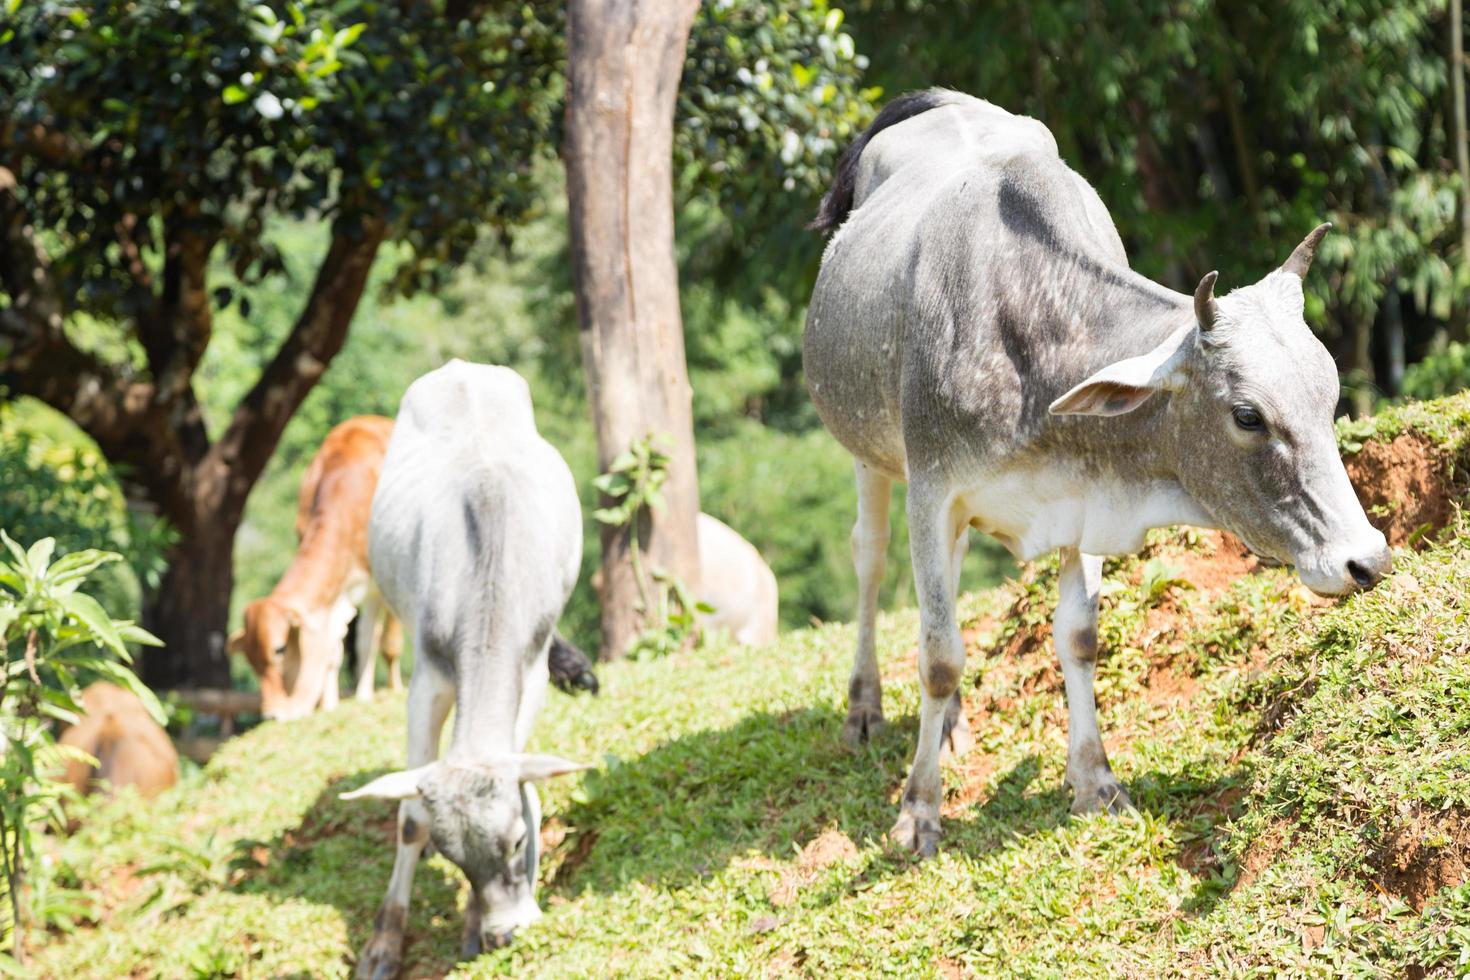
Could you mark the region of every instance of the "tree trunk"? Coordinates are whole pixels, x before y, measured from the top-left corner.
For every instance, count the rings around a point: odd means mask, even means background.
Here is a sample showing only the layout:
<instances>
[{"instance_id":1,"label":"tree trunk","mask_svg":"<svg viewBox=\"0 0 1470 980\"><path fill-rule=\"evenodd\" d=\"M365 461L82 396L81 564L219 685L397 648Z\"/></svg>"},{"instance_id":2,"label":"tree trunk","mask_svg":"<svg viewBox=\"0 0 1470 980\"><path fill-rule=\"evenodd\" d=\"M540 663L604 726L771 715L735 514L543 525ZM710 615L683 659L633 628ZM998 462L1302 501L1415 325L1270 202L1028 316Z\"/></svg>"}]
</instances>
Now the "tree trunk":
<instances>
[{"instance_id":1,"label":"tree trunk","mask_svg":"<svg viewBox=\"0 0 1470 980\"><path fill-rule=\"evenodd\" d=\"M685 360L673 239L672 159L673 111L697 0L571 0L568 6L568 85L565 147L573 272L584 361L602 471L634 441L651 433L662 438L673 457L665 490L666 508L655 515L643 548L649 564L666 569L697 590L699 562L695 529L699 507L690 388ZM628 529L602 527L602 657L621 657L643 626L635 609L637 587L629 556Z\"/></svg>"},{"instance_id":2,"label":"tree trunk","mask_svg":"<svg viewBox=\"0 0 1470 980\"><path fill-rule=\"evenodd\" d=\"M1452 129L1455 146L1458 172L1460 177L1461 257L1462 262L1470 258L1470 139L1467 135L1466 104L1464 69L1462 0L1450 0L1450 31L1449 64L1452 85L1454 118Z\"/></svg>"},{"instance_id":3,"label":"tree trunk","mask_svg":"<svg viewBox=\"0 0 1470 980\"><path fill-rule=\"evenodd\" d=\"M168 555L168 569L159 588L150 596L144 611L144 626L165 643L162 648L147 648L142 657L143 680L154 689L197 687L224 688L230 687L230 667L225 651L225 633L233 584L232 545L239 518L233 522L220 518L183 537Z\"/></svg>"}]
</instances>

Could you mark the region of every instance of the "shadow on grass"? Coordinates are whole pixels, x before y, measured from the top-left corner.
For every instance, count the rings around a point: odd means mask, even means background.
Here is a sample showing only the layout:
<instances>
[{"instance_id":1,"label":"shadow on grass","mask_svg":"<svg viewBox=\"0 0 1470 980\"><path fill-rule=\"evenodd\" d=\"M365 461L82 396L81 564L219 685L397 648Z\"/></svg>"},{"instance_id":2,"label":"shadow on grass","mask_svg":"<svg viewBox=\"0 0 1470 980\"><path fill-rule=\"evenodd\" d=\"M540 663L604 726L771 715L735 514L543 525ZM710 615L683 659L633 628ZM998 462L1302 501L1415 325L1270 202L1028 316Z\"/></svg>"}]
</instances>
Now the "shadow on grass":
<instances>
[{"instance_id":1,"label":"shadow on grass","mask_svg":"<svg viewBox=\"0 0 1470 980\"><path fill-rule=\"evenodd\" d=\"M374 918L387 886L395 855L397 802L377 800L340 801L337 794L358 788L387 769L359 772L333 781L314 801L297 826L251 848L253 868L235 885L235 890L334 906L342 915L352 960L372 935ZM462 920L459 910L462 874L442 859L421 860L415 874L404 953L403 976L441 976L452 968L457 958Z\"/></svg>"},{"instance_id":2,"label":"shadow on grass","mask_svg":"<svg viewBox=\"0 0 1470 980\"><path fill-rule=\"evenodd\" d=\"M607 758L605 768L588 774L579 797L557 816L567 836L542 862L552 891L569 898L585 892L613 893L634 881L676 888L718 873L732 861L752 852L783 861L828 829L835 828L859 846L883 841L898 812L896 800L918 729L914 717L898 718L874 744L855 752L840 742L842 714L829 705L751 715L727 728L696 732L670 740L633 759ZM1144 812L1168 816L1178 829L1179 862L1202 879L1190 908L1204 912L1228 892L1228 869L1190 866L1185 862L1218 860L1220 828L1236 804L1241 776L1236 771L1211 781L1154 769L1128 782L1130 791ZM1039 785L1040 759L1028 755L999 777L977 804L944 821L944 848L975 857L1065 824L1070 817L1071 793L1060 785ZM848 887L903 871L913 863L909 856L887 847L883 858L871 862Z\"/></svg>"},{"instance_id":3,"label":"shadow on grass","mask_svg":"<svg viewBox=\"0 0 1470 980\"><path fill-rule=\"evenodd\" d=\"M780 713L754 713L729 728L698 732L667 741L634 760L609 759L606 768L588 775L581 798L559 816L569 833L552 860L560 859L552 889L569 897L586 891L615 892L633 880L674 888L719 872L734 859L752 852L782 860L832 827L860 846L883 841L897 814L896 796L906 774L917 726L913 717L899 719L868 747L853 751L839 740L843 716L831 707L813 707ZM1015 837L1055 827L1068 818L1068 796L1058 786L1037 790L1038 761L1028 757L1000 779L984 805L945 823L945 845L972 853L987 851ZM879 876L899 872L913 863L908 855L891 849L863 874Z\"/></svg>"}]
</instances>

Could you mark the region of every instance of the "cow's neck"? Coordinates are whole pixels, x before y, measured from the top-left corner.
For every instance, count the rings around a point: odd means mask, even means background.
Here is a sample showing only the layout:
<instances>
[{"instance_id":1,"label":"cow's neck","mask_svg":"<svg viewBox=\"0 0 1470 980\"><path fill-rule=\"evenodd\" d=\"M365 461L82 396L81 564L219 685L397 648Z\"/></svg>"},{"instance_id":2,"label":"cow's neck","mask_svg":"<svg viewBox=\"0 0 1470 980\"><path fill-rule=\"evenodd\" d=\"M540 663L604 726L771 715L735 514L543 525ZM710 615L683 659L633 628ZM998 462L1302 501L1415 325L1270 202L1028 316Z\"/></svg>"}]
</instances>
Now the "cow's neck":
<instances>
[{"instance_id":1,"label":"cow's neck","mask_svg":"<svg viewBox=\"0 0 1470 980\"><path fill-rule=\"evenodd\" d=\"M305 532L291 564L278 583L273 594L292 605L307 611L326 608L337 602L352 584L353 573L360 569L361 563L352 529L326 512L317 513Z\"/></svg>"}]
</instances>

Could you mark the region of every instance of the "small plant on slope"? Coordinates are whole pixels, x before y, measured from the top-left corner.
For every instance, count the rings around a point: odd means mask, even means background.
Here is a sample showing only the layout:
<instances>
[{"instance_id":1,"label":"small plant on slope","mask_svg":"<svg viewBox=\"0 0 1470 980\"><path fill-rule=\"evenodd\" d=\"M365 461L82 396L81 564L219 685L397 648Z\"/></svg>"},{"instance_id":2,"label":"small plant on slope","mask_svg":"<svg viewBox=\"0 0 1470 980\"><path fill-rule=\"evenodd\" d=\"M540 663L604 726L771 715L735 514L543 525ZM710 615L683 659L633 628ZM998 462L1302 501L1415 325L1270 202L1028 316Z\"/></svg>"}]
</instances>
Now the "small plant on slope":
<instances>
[{"instance_id":1,"label":"small plant on slope","mask_svg":"<svg viewBox=\"0 0 1470 980\"><path fill-rule=\"evenodd\" d=\"M0 540L9 556L0 556L0 643L5 651L4 674L0 681L0 869L8 899L12 951L15 961L24 963L25 896L23 886L25 870L34 857L34 831L43 821L58 822L64 787L53 778L70 751L55 744L53 722L75 723L81 711L79 701L82 678L102 678L129 689L139 697L158 722L165 720L158 701L124 664L132 661L126 644L159 645L154 636L128 622L110 619L96 600L79 589L88 575L120 555L93 550L73 552L52 562L56 541L46 537L25 550L1 530Z\"/></svg>"},{"instance_id":2,"label":"small plant on slope","mask_svg":"<svg viewBox=\"0 0 1470 980\"><path fill-rule=\"evenodd\" d=\"M612 505L595 511L593 517L602 524L629 528L630 556L639 595L637 611L644 621L644 628L627 653L633 659L671 654L698 640L697 614L712 612L712 608L696 600L687 586L676 576L662 567L644 568L640 538L645 512L662 509L664 502L661 487L666 482L671 456L655 444L655 437L650 433L614 459L608 470L593 481L593 486L611 499Z\"/></svg>"}]
</instances>

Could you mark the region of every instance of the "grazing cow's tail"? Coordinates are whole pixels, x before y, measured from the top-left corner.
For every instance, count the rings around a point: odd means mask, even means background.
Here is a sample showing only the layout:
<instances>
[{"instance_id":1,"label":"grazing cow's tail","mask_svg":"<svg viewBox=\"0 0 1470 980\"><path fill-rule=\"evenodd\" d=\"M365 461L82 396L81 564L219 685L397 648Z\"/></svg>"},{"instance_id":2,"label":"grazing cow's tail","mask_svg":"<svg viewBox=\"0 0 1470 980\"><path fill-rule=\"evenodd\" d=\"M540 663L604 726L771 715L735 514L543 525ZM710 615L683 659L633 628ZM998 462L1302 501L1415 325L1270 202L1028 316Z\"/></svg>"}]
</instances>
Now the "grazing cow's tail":
<instances>
[{"instance_id":1,"label":"grazing cow's tail","mask_svg":"<svg viewBox=\"0 0 1470 980\"><path fill-rule=\"evenodd\" d=\"M946 89L934 88L905 94L886 104L869 127L847 148L838 161L834 182L822 200L816 215L806 228L825 233L836 229L845 219L852 208L857 167L862 152L870 140L882 130L929 110L953 101L956 94Z\"/></svg>"}]
</instances>

